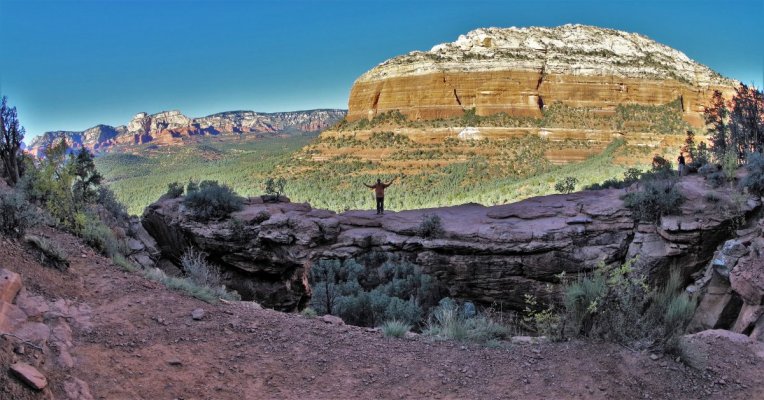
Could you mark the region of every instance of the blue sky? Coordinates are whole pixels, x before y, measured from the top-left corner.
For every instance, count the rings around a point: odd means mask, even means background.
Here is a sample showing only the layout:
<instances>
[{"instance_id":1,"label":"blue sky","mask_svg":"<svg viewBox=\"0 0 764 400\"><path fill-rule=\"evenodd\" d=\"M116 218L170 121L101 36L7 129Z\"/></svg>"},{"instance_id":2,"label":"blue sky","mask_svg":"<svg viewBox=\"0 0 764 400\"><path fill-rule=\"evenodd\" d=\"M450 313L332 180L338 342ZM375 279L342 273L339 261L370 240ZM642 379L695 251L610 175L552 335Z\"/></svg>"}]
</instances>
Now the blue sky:
<instances>
[{"instance_id":1,"label":"blue sky","mask_svg":"<svg viewBox=\"0 0 764 400\"><path fill-rule=\"evenodd\" d=\"M178 109L192 117L230 110L283 111L317 108L346 108L348 94L353 81L362 73L386 59L413 50L426 50L478 27L555 26L567 23L589 24L640 33L686 53L691 58L733 78L760 86L764 77L764 0L663 1L647 0L570 1L390 0L262 1L202 0L192 1L172 0L74 1L0 0L0 90L18 110L29 137L50 130L82 130L98 123L125 124L136 113Z\"/></svg>"}]
</instances>

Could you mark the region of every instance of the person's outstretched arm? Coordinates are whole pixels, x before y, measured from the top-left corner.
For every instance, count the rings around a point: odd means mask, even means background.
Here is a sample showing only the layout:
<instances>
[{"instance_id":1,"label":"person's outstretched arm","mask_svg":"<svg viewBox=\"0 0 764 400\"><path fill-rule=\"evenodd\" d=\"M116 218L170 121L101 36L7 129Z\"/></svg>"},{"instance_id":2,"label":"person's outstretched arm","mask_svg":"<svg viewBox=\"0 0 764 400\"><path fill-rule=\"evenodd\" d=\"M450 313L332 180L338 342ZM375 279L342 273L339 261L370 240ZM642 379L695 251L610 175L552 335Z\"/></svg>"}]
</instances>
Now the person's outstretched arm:
<instances>
[{"instance_id":1,"label":"person's outstretched arm","mask_svg":"<svg viewBox=\"0 0 764 400\"><path fill-rule=\"evenodd\" d=\"M370 185L369 185L365 183L363 183L363 185L369 188L373 189L375 187Z\"/></svg>"},{"instance_id":2,"label":"person's outstretched arm","mask_svg":"<svg viewBox=\"0 0 764 400\"><path fill-rule=\"evenodd\" d=\"M389 187L397 178L397 176L395 177L389 182L385 184L384 183L385 187Z\"/></svg>"}]
</instances>

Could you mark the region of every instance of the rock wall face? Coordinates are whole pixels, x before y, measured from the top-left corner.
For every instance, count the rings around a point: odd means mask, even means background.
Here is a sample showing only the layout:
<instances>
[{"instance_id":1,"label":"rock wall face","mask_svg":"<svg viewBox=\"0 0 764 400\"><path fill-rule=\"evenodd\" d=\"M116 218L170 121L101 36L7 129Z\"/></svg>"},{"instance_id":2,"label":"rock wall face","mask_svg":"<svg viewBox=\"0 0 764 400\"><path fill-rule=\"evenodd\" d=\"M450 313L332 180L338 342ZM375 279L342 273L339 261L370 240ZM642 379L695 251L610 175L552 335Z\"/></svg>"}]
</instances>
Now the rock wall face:
<instances>
[{"instance_id":1,"label":"rock wall face","mask_svg":"<svg viewBox=\"0 0 764 400\"><path fill-rule=\"evenodd\" d=\"M540 116L544 105L560 102L573 107L583 107L608 111L621 103L660 105L681 98L686 121L697 126L702 126L702 109L715 89L731 94L734 82L691 60L682 53L637 34L580 25L565 25L554 28L495 28L477 29L459 37L458 41L438 45L425 52L417 51L388 60L362 75L352 87L348 105L348 120L371 118L382 112L398 110L411 119L435 119L462 115L464 110L475 107L478 116L504 112L516 116Z\"/></svg>"},{"instance_id":2,"label":"rock wall face","mask_svg":"<svg viewBox=\"0 0 764 400\"><path fill-rule=\"evenodd\" d=\"M729 240L715 253L704 274L695 285L703 296L689 328L693 331L709 329L725 329L749 336L760 341L764 341L764 219L760 219L757 223L746 229L738 230L734 238Z\"/></svg>"},{"instance_id":3,"label":"rock wall face","mask_svg":"<svg viewBox=\"0 0 764 400\"><path fill-rule=\"evenodd\" d=\"M190 118L176 110L150 114L143 112L136 114L128 124L115 127L104 125L98 125L83 131L63 131L47 132L35 139L26 151L39 157L43 154L45 149L65 139L71 148L85 147L93 151L105 150L114 145L131 145L147 143L169 144L178 143L185 137L211 135L242 134L299 134L319 131L334 124L345 116L345 110L328 109L290 112L268 113L260 113L249 111L236 111L220 113L200 118Z\"/></svg>"},{"instance_id":4,"label":"rock wall face","mask_svg":"<svg viewBox=\"0 0 764 400\"><path fill-rule=\"evenodd\" d=\"M638 255L635 268L657 282L674 270L678 270L687 282L710 261L715 248L724 241L734 220L760 208L760 200L752 199L726 213L715 212L715 207L727 207L726 203L707 200L731 198L729 189L712 189L698 176L682 178L680 186L687 199L680 215L663 218L657 226L635 223L621 200L624 190L587 191L565 195L538 197L507 205L489 207L473 204L445 208L405 211L377 216L371 211L351 211L340 214L313 209L309 205L287 203L265 204L258 198L249 199L245 209L231 215L241 223L237 229L231 219L208 223L195 222L178 199L163 200L147 207L141 223L157 242L163 258L176 263L185 248L192 245L209 254L209 260L229 272L227 284L247 298L253 298L266 306L284 310L295 310L306 304L311 292L307 279L308 270L316 260L357 258L378 250L414 262L439 281L447 290L450 296L520 310L525 307L525 294L533 294L545 301L559 295L559 279L555 276L563 272L570 276L591 271L600 263L615 265ZM423 237L417 232L426 213L441 217L444 233L436 238Z\"/></svg>"}]
</instances>

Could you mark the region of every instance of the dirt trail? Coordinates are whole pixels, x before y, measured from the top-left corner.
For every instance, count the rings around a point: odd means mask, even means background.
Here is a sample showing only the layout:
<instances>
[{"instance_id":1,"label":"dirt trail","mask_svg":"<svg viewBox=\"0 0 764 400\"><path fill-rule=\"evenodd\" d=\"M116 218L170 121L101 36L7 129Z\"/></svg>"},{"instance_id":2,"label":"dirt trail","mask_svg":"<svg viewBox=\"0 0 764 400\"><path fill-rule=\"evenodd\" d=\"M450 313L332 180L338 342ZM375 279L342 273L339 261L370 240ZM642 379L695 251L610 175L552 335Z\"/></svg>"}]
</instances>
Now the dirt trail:
<instances>
[{"instance_id":1,"label":"dirt trail","mask_svg":"<svg viewBox=\"0 0 764 400\"><path fill-rule=\"evenodd\" d=\"M666 356L653 362L647 353L636 353L614 345L576 341L538 345L506 345L500 348L454 342L432 342L426 338L390 339L365 328L325 324L322 320L259 309L250 303L211 305L169 290L158 284L119 269L69 235L50 230L40 232L59 242L71 258L71 267L66 273L39 266L19 243L4 241L0 247L0 266L22 274L27 295L41 295L51 302L66 300L89 314L71 322L73 367L62 366L54 360L40 366L49 378L54 398L67 398L63 382L76 376L87 383L95 399L250 399L273 398L345 399L354 398L430 398L617 399L764 399L764 361L723 340L711 347L707 369L698 372ZM0 398L41 398L6 376L0 383L10 382ZM6 369L11 359L25 358L9 352L11 338L0 339L0 367ZM200 307L206 312L201 320L193 320L190 313Z\"/></svg>"}]
</instances>

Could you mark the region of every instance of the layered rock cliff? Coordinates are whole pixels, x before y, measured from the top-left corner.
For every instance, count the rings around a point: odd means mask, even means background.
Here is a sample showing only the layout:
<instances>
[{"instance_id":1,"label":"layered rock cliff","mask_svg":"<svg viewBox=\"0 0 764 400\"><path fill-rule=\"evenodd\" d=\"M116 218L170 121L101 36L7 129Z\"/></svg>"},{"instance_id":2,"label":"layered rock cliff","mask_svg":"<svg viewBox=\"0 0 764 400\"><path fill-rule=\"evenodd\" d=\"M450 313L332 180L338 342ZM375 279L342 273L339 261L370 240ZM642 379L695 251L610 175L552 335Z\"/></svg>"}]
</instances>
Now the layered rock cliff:
<instances>
[{"instance_id":1,"label":"layered rock cliff","mask_svg":"<svg viewBox=\"0 0 764 400\"><path fill-rule=\"evenodd\" d=\"M462 115L466 109L475 107L478 116L504 112L510 115L539 117L544 106L557 102L611 113L617 104L661 105L680 98L686 121L697 126L702 124L702 109L715 89L731 92L734 82L690 59L683 53L638 34L581 25L566 25L553 28L491 28L477 29L459 37L455 42L436 45L430 51L416 51L387 60L359 77L352 87L349 100L348 121L370 118L387 111L398 110L411 119L435 119Z\"/></svg>"},{"instance_id":2,"label":"layered rock cliff","mask_svg":"<svg viewBox=\"0 0 764 400\"><path fill-rule=\"evenodd\" d=\"M150 114L144 112L136 114L128 124L115 127L104 125L98 125L83 131L59 131L47 132L37 138L28 146L27 151L38 156L48 147L64 139L71 148L85 147L93 151L105 150L114 145L130 145L146 143L170 144L178 142L185 137L204 135L251 134L288 134L317 132L334 124L345 116L345 110L326 109L303 111L268 113L261 113L250 111L233 111L214 114L205 117L191 118L176 110Z\"/></svg>"},{"instance_id":3,"label":"layered rock cliff","mask_svg":"<svg viewBox=\"0 0 764 400\"><path fill-rule=\"evenodd\" d=\"M162 200L148 207L142 218L142 226L157 242L160 263L176 263L187 246L194 246L209 254L209 260L227 270L227 284L247 298L253 298L267 306L282 310L295 310L306 304L311 292L306 273L316 260L357 258L379 251L414 262L445 286L450 296L490 304L495 302L511 309L524 309L526 293L547 300L560 294L558 274L564 272L569 276L590 271L600 263L615 265L637 256L635 267L655 282L661 281L673 270L679 271L687 283L702 272L719 245L729 238L741 217L751 217L761 206L760 198L733 196L731 189L714 189L706 185L701 176L684 177L679 185L686 198L680 215L663 217L657 225L635 223L621 198L625 190L587 191L565 195L538 197L511 204L489 207L473 204L444 208L406 211L378 216L370 211L351 211L339 214L292 203L263 204L260 198L251 198L244 209L226 220L208 223L194 222L180 199ZM438 237L422 237L418 228L427 214L440 216L444 233Z\"/></svg>"}]
</instances>

